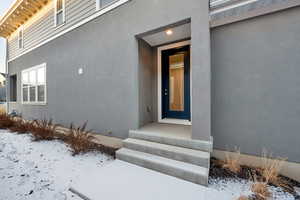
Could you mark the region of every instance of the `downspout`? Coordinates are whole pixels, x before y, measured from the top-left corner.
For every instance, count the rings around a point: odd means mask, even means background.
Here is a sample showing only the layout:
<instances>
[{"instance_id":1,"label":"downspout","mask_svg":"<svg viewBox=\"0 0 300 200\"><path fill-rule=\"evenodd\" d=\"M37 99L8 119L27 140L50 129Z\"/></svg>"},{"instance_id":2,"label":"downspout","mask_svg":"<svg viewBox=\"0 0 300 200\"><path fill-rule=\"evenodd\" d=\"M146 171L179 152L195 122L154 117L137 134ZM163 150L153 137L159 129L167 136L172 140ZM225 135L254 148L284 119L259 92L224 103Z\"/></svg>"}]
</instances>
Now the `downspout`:
<instances>
[{"instance_id":1,"label":"downspout","mask_svg":"<svg viewBox=\"0 0 300 200\"><path fill-rule=\"evenodd\" d=\"M8 94L9 86L8 88L9 82L8 67L8 40L9 39L5 38L5 48L6 46L5 55L5 65L6 83L5 88L6 86L6 110L8 114L9 112L9 94L8 96L9 92Z\"/></svg>"}]
</instances>

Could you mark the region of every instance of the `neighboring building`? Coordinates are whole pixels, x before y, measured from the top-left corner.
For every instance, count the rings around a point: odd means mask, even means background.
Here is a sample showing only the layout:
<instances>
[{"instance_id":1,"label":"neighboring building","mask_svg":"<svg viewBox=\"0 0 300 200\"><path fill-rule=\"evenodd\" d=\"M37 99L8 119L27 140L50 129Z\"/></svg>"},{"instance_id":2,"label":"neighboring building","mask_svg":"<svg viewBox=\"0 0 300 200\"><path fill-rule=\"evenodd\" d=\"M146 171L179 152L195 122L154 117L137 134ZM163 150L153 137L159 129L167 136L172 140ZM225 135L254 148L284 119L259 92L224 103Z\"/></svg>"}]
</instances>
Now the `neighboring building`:
<instances>
[{"instance_id":1,"label":"neighboring building","mask_svg":"<svg viewBox=\"0 0 300 200\"><path fill-rule=\"evenodd\" d=\"M300 162L299 134L300 122L300 0L217 0L209 2L205 0L67 0L17 0L0 21L0 35L7 39L8 80L9 88L9 110L17 110L26 118L52 118L58 123L66 125L72 122L79 124L87 120L91 129L126 139L130 129L130 139L125 141L125 148L118 154L119 158L195 182L205 184L212 142L215 150L233 150L237 145L243 154L260 155L264 147L275 155L286 157L292 162ZM203 166L204 172L190 170L186 165L175 164L167 159L173 159ZM149 153L168 158L164 160L157 157L150 157L142 153ZM174 164L179 171L165 170L166 166L172 168ZM157 166L158 161L166 163ZM200 152L190 152L191 148ZM158 143L163 143L170 146L162 146Z\"/></svg>"},{"instance_id":2,"label":"neighboring building","mask_svg":"<svg viewBox=\"0 0 300 200\"><path fill-rule=\"evenodd\" d=\"M4 75L2 74L0 74L0 103L2 102L6 102L6 80Z\"/></svg>"}]
</instances>

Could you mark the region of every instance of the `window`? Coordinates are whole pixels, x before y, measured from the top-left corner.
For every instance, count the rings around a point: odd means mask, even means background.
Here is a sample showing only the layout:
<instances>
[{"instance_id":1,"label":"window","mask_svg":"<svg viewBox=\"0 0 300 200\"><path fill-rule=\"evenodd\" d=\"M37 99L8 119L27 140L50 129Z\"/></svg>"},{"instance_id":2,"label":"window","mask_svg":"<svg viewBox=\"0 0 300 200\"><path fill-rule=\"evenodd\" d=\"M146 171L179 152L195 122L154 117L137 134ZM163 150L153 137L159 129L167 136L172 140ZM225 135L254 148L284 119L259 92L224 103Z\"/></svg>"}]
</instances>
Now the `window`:
<instances>
[{"instance_id":1,"label":"window","mask_svg":"<svg viewBox=\"0 0 300 200\"><path fill-rule=\"evenodd\" d=\"M55 26L57 26L61 25L65 23L65 0L56 0L54 1L55 3Z\"/></svg>"},{"instance_id":2,"label":"window","mask_svg":"<svg viewBox=\"0 0 300 200\"><path fill-rule=\"evenodd\" d=\"M96 0L97 10L101 9L113 3L114 2L118 1L116 0Z\"/></svg>"},{"instance_id":3,"label":"window","mask_svg":"<svg viewBox=\"0 0 300 200\"><path fill-rule=\"evenodd\" d=\"M11 75L9 78L9 84L10 100L12 102L16 102L17 100L17 75Z\"/></svg>"},{"instance_id":4,"label":"window","mask_svg":"<svg viewBox=\"0 0 300 200\"><path fill-rule=\"evenodd\" d=\"M23 47L23 27L21 27L18 33L18 45L19 49L22 49Z\"/></svg>"},{"instance_id":5,"label":"window","mask_svg":"<svg viewBox=\"0 0 300 200\"><path fill-rule=\"evenodd\" d=\"M46 64L44 64L22 71L22 102L25 103L42 103L42 104L46 103Z\"/></svg>"}]
</instances>

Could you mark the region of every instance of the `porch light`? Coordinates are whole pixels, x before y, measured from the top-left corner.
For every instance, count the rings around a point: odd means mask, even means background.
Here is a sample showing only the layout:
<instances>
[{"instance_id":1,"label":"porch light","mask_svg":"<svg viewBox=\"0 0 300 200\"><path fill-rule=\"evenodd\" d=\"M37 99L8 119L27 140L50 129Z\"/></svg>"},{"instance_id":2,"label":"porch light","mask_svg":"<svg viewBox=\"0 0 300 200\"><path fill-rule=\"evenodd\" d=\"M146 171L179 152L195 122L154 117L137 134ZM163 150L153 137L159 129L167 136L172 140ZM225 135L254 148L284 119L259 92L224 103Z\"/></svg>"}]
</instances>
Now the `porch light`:
<instances>
[{"instance_id":1,"label":"porch light","mask_svg":"<svg viewBox=\"0 0 300 200\"><path fill-rule=\"evenodd\" d=\"M166 34L170 36L171 35L173 34L173 31L170 29L166 31Z\"/></svg>"}]
</instances>

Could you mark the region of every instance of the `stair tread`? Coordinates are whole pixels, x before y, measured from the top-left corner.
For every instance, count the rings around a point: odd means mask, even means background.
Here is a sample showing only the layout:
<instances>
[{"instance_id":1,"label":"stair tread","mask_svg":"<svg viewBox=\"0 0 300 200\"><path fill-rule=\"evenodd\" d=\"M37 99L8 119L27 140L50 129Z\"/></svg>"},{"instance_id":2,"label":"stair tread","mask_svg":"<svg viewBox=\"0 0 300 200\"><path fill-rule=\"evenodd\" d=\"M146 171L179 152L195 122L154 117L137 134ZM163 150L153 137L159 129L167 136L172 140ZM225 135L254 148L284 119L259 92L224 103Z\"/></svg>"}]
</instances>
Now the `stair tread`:
<instances>
[{"instance_id":1,"label":"stair tread","mask_svg":"<svg viewBox=\"0 0 300 200\"><path fill-rule=\"evenodd\" d=\"M166 158L159 156L138 151L133 150L125 148L123 148L119 150L118 149L117 154L122 154L135 157L146 161L151 162L178 169L185 171L191 172L198 175L206 177L208 176L208 169L203 167L187 163L171 159Z\"/></svg>"},{"instance_id":2,"label":"stair tread","mask_svg":"<svg viewBox=\"0 0 300 200\"><path fill-rule=\"evenodd\" d=\"M139 139L142 140L160 143L163 144L171 145L185 148L197 150L209 152L212 152L212 148L213 138L211 138L211 141L196 140L194 139L179 137L173 137L167 136L153 132L150 133L146 131L140 130L130 130L129 133L129 138Z\"/></svg>"},{"instance_id":3,"label":"stair tread","mask_svg":"<svg viewBox=\"0 0 300 200\"><path fill-rule=\"evenodd\" d=\"M176 153L184 154L188 155L205 159L210 159L210 153L204 151L191 149L177 146L165 144L154 142L143 140L131 138L129 138L122 142L125 142L141 145L146 147L155 148L162 150L169 151Z\"/></svg>"}]
</instances>

